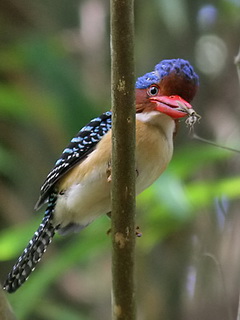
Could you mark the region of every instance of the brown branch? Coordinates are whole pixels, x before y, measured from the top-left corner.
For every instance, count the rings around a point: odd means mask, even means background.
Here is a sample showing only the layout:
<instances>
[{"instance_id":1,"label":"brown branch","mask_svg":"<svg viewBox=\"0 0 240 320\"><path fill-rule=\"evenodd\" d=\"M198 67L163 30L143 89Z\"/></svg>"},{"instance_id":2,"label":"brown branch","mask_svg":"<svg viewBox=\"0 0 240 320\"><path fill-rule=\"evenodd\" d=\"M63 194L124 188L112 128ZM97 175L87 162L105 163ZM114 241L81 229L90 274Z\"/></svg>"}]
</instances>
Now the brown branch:
<instances>
[{"instance_id":1,"label":"brown branch","mask_svg":"<svg viewBox=\"0 0 240 320\"><path fill-rule=\"evenodd\" d=\"M236 66L237 70L239 83L240 83L240 48L239 51L236 57L235 58L234 62ZM237 320L240 320L240 293L239 295L238 309L237 314Z\"/></svg>"},{"instance_id":2,"label":"brown branch","mask_svg":"<svg viewBox=\"0 0 240 320\"><path fill-rule=\"evenodd\" d=\"M135 302L134 273L135 227L135 180L136 176L135 165L135 109L134 66L134 29L133 6L133 0L111 0L111 40L112 78L112 121L113 125L112 134L112 175L111 179L112 187L112 258L112 314L114 320L132 320L136 319Z\"/></svg>"}]
</instances>

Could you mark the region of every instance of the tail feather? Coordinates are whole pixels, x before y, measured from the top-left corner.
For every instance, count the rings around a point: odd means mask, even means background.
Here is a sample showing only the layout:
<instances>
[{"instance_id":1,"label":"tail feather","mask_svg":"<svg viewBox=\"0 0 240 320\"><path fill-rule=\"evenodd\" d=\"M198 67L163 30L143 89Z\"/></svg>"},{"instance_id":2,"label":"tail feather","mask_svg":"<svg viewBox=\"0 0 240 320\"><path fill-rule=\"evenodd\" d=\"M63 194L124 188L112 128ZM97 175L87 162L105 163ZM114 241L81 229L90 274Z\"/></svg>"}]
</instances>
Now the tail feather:
<instances>
[{"instance_id":1,"label":"tail feather","mask_svg":"<svg viewBox=\"0 0 240 320\"><path fill-rule=\"evenodd\" d=\"M51 242L57 229L53 224L53 213L55 205L55 198L54 201L49 202L45 215L38 229L34 234L33 238L29 242L28 246L24 250L22 254L18 259L11 271L8 275L7 279L4 284L3 288L10 293L15 292L28 278L31 273L35 268L37 264L41 259L48 246Z\"/></svg>"}]
</instances>

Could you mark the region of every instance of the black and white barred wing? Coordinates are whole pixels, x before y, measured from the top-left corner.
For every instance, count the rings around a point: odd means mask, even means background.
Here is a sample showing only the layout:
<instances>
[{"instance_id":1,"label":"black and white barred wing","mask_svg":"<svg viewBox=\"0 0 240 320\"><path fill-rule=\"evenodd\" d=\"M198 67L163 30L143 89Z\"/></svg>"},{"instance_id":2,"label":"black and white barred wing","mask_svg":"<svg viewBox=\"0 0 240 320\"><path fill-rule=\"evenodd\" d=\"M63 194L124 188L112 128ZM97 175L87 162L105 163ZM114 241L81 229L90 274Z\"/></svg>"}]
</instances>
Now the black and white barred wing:
<instances>
[{"instance_id":1,"label":"black and white barred wing","mask_svg":"<svg viewBox=\"0 0 240 320\"><path fill-rule=\"evenodd\" d=\"M67 172L83 159L90 153L92 152L97 144L107 132L111 129L112 123L111 119L112 113L109 111L104 113L100 116L92 120L78 132L78 133L71 141L67 148L63 152L60 158L56 161L55 165L48 175L46 179L41 188L40 197L35 207L37 209L45 202L48 196L52 191L52 189L57 181Z\"/></svg>"}]
</instances>

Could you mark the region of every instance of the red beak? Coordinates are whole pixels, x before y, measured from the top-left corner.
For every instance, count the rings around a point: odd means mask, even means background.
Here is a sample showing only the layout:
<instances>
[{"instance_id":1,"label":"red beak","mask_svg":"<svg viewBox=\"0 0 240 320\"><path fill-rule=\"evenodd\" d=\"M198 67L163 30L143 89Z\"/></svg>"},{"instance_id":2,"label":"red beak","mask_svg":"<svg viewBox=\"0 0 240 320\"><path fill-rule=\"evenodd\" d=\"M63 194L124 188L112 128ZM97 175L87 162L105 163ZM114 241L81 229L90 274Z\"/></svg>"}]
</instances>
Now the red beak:
<instances>
[{"instance_id":1,"label":"red beak","mask_svg":"<svg viewBox=\"0 0 240 320\"><path fill-rule=\"evenodd\" d=\"M193 110L192 106L186 101L184 99L177 95L172 95L174 96L160 96L152 97L151 96L150 101L156 104L155 110L166 114L174 119L176 119L184 117L188 115L192 114Z\"/></svg>"}]
</instances>

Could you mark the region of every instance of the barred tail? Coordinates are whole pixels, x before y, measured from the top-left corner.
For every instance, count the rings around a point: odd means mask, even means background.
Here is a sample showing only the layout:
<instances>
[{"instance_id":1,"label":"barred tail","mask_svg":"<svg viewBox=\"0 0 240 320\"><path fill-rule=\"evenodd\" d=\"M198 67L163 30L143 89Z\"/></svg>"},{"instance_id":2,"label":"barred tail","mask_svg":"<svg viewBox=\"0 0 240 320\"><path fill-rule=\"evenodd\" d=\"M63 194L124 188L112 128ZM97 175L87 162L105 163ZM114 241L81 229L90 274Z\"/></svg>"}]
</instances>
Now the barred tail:
<instances>
[{"instance_id":1,"label":"barred tail","mask_svg":"<svg viewBox=\"0 0 240 320\"><path fill-rule=\"evenodd\" d=\"M56 194L50 197L48 206L46 210L45 215L38 229L34 234L28 245L24 250L22 254L18 259L11 271L8 275L7 279L4 284L3 288L10 293L15 292L28 278L31 273L35 268L37 264L41 259L48 246L51 242L57 228L53 224L53 214L55 206L56 200Z\"/></svg>"}]
</instances>

